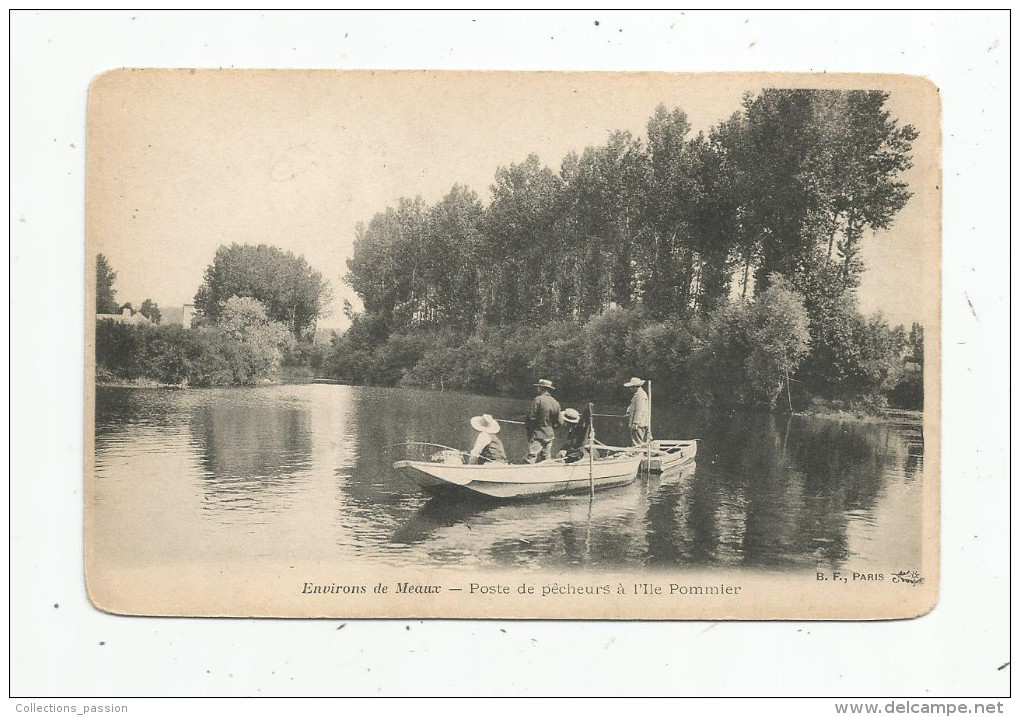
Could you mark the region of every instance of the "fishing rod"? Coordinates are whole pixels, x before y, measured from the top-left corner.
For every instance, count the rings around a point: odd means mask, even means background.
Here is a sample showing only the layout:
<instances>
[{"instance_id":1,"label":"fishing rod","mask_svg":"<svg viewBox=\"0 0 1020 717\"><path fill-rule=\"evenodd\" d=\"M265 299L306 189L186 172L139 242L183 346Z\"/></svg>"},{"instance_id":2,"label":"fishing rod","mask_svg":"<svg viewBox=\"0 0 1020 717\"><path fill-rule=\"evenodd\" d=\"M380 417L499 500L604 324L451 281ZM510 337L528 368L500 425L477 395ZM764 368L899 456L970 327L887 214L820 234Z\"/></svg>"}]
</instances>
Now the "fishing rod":
<instances>
[{"instance_id":1,"label":"fishing rod","mask_svg":"<svg viewBox=\"0 0 1020 717\"><path fill-rule=\"evenodd\" d=\"M400 446L408 446L415 445L436 447L448 450L451 450L461 454L470 456L469 453L453 447L442 444L418 441L408 441L404 442L396 443L385 445L384 449Z\"/></svg>"},{"instance_id":2,"label":"fishing rod","mask_svg":"<svg viewBox=\"0 0 1020 717\"><path fill-rule=\"evenodd\" d=\"M608 414L592 413L591 415L595 417L607 417L624 419L629 417L624 414ZM494 418L501 423L506 423L518 425L527 425L524 421L502 418Z\"/></svg>"}]
</instances>

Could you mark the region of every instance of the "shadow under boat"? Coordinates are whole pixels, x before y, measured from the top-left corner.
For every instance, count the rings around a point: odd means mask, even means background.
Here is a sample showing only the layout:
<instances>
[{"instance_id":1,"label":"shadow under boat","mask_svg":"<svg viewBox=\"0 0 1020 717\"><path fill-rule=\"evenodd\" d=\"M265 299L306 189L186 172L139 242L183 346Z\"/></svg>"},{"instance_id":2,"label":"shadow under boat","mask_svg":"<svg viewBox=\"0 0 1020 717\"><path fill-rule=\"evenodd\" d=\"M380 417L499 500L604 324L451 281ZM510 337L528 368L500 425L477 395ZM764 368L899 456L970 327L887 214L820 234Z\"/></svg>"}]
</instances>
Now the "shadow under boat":
<instances>
[{"instance_id":1,"label":"shadow under boat","mask_svg":"<svg viewBox=\"0 0 1020 717\"><path fill-rule=\"evenodd\" d=\"M391 540L396 543L409 544L423 542L439 530L463 524L470 530L474 519L484 518L484 524L517 521L554 525L564 519L586 520L638 508L661 489L676 490L676 484L692 476L696 468L695 460L659 473L641 471L635 481L626 485L597 491L593 498L586 493L579 492L498 500L461 490L454 487L430 490L426 501L407 522L396 531Z\"/></svg>"}]
</instances>

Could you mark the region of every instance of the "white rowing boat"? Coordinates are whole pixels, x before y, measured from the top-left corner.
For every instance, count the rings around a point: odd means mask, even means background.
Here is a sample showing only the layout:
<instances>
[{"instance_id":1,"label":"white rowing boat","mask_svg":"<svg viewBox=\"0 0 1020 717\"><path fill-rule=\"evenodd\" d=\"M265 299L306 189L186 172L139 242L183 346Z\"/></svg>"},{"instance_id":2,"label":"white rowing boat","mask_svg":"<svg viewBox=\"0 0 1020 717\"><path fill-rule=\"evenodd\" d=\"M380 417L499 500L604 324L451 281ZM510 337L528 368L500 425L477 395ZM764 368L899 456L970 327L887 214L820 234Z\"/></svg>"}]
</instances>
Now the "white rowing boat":
<instances>
[{"instance_id":1,"label":"white rowing boat","mask_svg":"<svg viewBox=\"0 0 1020 717\"><path fill-rule=\"evenodd\" d=\"M523 498L562 493L589 491L593 482L596 490L626 485L635 480L643 456L635 454L593 460L590 465L587 461L568 464L555 460L534 464L491 464L475 465L403 460L393 463L394 469L405 470L423 489L431 491L446 488L458 488L489 497L503 499Z\"/></svg>"},{"instance_id":2,"label":"white rowing boat","mask_svg":"<svg viewBox=\"0 0 1020 717\"><path fill-rule=\"evenodd\" d=\"M693 460L697 453L697 440L653 440L651 446L651 456L645 454L640 465L643 470L662 472Z\"/></svg>"}]
</instances>

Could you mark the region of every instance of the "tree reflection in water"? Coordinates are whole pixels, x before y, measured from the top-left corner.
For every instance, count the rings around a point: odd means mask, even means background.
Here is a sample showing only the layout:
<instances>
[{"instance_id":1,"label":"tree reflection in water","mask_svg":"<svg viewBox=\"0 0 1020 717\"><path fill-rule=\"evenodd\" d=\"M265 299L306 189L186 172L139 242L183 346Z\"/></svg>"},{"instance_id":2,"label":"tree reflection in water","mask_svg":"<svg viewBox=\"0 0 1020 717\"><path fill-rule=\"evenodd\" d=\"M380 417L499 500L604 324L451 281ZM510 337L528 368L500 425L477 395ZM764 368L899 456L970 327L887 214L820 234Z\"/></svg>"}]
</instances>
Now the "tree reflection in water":
<instances>
[{"instance_id":1,"label":"tree reflection in water","mask_svg":"<svg viewBox=\"0 0 1020 717\"><path fill-rule=\"evenodd\" d=\"M98 514L97 525L109 527L112 542L130 522L139 555L173 555L185 549L183 536L202 536L186 545L196 553L235 554L255 539L262 555L311 554L419 565L452 564L546 567L742 567L771 570L839 567L851 560L883 558L870 550L915 554L920 548L919 488L923 471L923 439L918 418L900 416L895 423L868 423L809 417L691 412L660 400L656 405L656 433L663 437L700 438L697 464L665 475L642 475L630 486L598 492L591 503L585 494L501 505L457 495L429 499L391 465L403 456L398 445L412 440L467 449L476 437L467 420L481 412L517 421L529 406L527 400L408 390L333 386L285 386L268 388L173 391L104 389L97 392L96 463L106 514ZM513 460L525 454L524 428L505 421L500 436ZM622 422L599 418L599 435L610 443L625 440ZM174 540L153 534L144 515L164 514ZM622 407L595 405L598 412L618 413Z\"/></svg>"},{"instance_id":2,"label":"tree reflection in water","mask_svg":"<svg viewBox=\"0 0 1020 717\"><path fill-rule=\"evenodd\" d=\"M197 407L190 418L193 439L201 449L202 485L208 500L224 508L231 509L279 510L286 507L292 481L297 473L308 470L311 464L311 431L309 416L300 407L264 406L252 411L250 406L225 407L213 405Z\"/></svg>"}]
</instances>

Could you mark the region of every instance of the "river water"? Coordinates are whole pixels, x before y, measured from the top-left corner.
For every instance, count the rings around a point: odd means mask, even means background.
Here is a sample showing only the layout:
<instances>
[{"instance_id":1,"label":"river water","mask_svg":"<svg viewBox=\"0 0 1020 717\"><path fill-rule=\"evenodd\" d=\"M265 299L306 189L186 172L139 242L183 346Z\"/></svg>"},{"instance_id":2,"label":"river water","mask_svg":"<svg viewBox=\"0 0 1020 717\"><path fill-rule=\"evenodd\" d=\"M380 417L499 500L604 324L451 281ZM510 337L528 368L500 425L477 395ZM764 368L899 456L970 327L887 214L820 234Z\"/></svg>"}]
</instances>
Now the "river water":
<instances>
[{"instance_id":1,"label":"river water","mask_svg":"<svg viewBox=\"0 0 1020 717\"><path fill-rule=\"evenodd\" d=\"M774 570L838 569L846 565L913 566L920 564L923 440L919 418L893 423L864 423L823 418L694 412L670 406L666 397L655 396L654 427L659 438L700 438L697 464L663 475L640 476L632 485L596 493L501 505L426 496L391 468L393 461L407 456L397 444L417 440L469 449L475 435L467 419L482 412L509 419L523 415L528 401L442 392L305 384L239 389L166 390L99 387L96 396L96 481L89 543L95 557L111 567L134 567L216 560L291 560L353 561L400 565L453 565L531 569L595 566L615 569L684 567ZM501 435L513 460L526 453L523 427L505 423ZM595 424L601 441L618 445L626 436L620 420L600 417ZM596 404L597 413L622 413L624 407Z\"/></svg>"}]
</instances>

